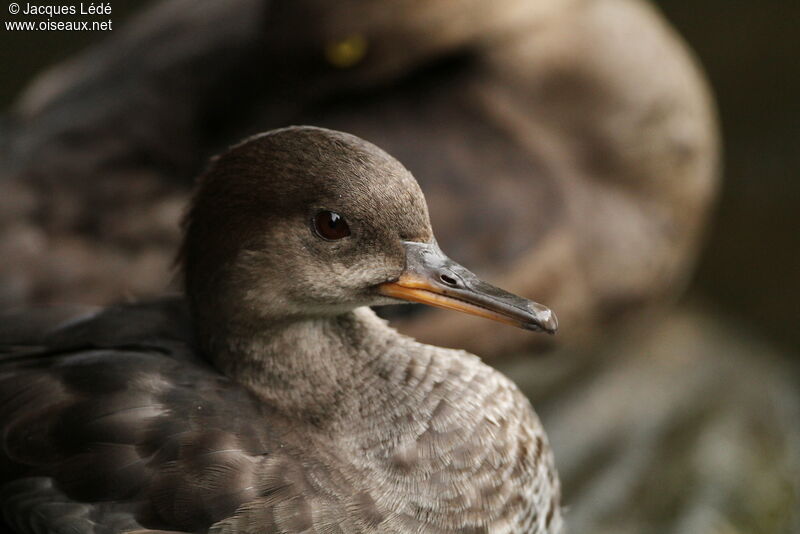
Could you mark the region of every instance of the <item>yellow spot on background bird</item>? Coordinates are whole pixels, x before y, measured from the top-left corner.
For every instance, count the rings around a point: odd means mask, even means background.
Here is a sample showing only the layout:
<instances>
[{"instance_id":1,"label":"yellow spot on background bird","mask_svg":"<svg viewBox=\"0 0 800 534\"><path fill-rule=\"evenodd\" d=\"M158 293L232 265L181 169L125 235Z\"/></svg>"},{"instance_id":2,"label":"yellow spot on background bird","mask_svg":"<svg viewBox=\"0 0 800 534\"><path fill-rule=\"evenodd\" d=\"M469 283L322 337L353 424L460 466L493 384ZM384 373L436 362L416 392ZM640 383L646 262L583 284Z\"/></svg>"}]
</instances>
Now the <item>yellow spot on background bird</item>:
<instances>
[{"instance_id":1,"label":"yellow spot on background bird","mask_svg":"<svg viewBox=\"0 0 800 534\"><path fill-rule=\"evenodd\" d=\"M348 68L356 65L363 60L368 48L368 41L362 34L353 34L344 38L327 43L324 50L327 61L334 66L338 68Z\"/></svg>"}]
</instances>

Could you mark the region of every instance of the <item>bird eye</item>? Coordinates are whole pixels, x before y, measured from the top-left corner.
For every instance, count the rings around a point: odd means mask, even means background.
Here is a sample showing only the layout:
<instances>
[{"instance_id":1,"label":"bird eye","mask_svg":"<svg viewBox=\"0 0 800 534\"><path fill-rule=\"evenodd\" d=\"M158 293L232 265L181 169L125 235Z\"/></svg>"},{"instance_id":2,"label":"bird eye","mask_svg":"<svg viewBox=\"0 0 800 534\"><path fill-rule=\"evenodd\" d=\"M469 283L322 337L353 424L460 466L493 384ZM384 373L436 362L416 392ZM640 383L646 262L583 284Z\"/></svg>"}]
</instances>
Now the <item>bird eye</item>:
<instances>
[{"instance_id":1,"label":"bird eye","mask_svg":"<svg viewBox=\"0 0 800 534\"><path fill-rule=\"evenodd\" d=\"M314 219L314 229L317 234L324 239L329 240L338 240L348 236L351 234L349 227L345 219L339 214L335 212L326 210L318 213Z\"/></svg>"}]
</instances>

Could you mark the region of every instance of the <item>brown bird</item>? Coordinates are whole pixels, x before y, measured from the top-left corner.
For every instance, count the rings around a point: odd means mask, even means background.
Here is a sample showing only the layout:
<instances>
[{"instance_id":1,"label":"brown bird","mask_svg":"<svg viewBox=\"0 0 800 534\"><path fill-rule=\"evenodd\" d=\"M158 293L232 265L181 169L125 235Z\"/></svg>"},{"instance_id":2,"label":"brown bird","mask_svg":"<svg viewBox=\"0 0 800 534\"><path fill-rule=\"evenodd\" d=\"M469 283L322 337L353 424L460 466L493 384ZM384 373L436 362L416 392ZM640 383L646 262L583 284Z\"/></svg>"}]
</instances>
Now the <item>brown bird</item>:
<instances>
[{"instance_id":1,"label":"brown bird","mask_svg":"<svg viewBox=\"0 0 800 534\"><path fill-rule=\"evenodd\" d=\"M84 315L57 310L7 316L0 332L1 505L6 526L17 533L72 532L100 533L139 530L230 533L556 533L561 527L559 484L547 438L529 403L510 380L468 353L421 344L394 331L366 306L415 301L469 313L532 330L556 331L556 318L546 307L494 288L445 256L435 244L423 195L411 174L388 154L355 136L319 128L291 127L252 137L214 160L200 182L186 220L181 260L187 297L118 306Z\"/></svg>"}]
</instances>

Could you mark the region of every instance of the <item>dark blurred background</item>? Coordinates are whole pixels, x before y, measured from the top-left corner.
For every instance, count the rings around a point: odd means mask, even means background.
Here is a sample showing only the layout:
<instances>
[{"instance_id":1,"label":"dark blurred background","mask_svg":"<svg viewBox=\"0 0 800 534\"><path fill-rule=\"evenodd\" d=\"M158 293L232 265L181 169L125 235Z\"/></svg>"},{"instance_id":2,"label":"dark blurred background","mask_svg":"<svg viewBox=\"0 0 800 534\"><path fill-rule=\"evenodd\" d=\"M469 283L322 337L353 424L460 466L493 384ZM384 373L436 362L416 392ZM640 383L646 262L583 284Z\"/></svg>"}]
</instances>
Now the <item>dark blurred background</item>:
<instances>
[{"instance_id":1,"label":"dark blurred background","mask_svg":"<svg viewBox=\"0 0 800 534\"><path fill-rule=\"evenodd\" d=\"M800 345L800 184L796 178L800 169L800 62L800 32L796 31L800 15L800 2L788 0L766 2L718 0L675 0L658 2L660 8L694 50L705 69L715 93L723 131L724 149L724 180L721 195L690 294L708 300L737 323L749 325L793 353ZM0 103L3 110L11 106L18 92L44 67L62 60L107 34L100 32L10 32L0 31L0 60L3 66ZM113 21L118 28L133 13L152 2L113 2Z\"/></svg>"},{"instance_id":2,"label":"dark blurred background","mask_svg":"<svg viewBox=\"0 0 800 534\"><path fill-rule=\"evenodd\" d=\"M785 1L753 2L712 0L680 1L658 2L665 14L694 49L705 69L715 92L723 131L724 153L723 185L717 211L695 280L694 289L712 298L743 324L752 323L769 336L794 349L800 346L800 186L797 179L800 168L800 101L797 97L800 92L800 33L796 30L800 15L800 2Z\"/></svg>"}]
</instances>

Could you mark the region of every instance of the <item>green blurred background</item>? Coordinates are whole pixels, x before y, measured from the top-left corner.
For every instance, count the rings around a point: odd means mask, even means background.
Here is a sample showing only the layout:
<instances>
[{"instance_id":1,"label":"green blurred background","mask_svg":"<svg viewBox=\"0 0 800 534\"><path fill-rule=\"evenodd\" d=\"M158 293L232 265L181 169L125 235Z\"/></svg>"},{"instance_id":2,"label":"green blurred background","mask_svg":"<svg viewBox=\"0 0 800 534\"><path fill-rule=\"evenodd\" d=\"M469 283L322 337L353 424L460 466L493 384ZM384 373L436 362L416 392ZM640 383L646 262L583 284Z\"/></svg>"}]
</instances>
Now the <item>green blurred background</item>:
<instances>
[{"instance_id":1,"label":"green blurred background","mask_svg":"<svg viewBox=\"0 0 800 534\"><path fill-rule=\"evenodd\" d=\"M731 0L662 0L657 4L690 45L706 70L717 99L724 140L724 180L721 194L690 294L708 301L736 323L762 334L795 354L800 343L800 183L797 179L800 161L800 0L741 1ZM100 32L10 32L0 29L0 60L3 66L0 102L2 109L9 109L18 93L40 69L65 58L109 34ZM133 13L152 2L116 1L112 3L114 27L119 28Z\"/></svg>"}]
</instances>

